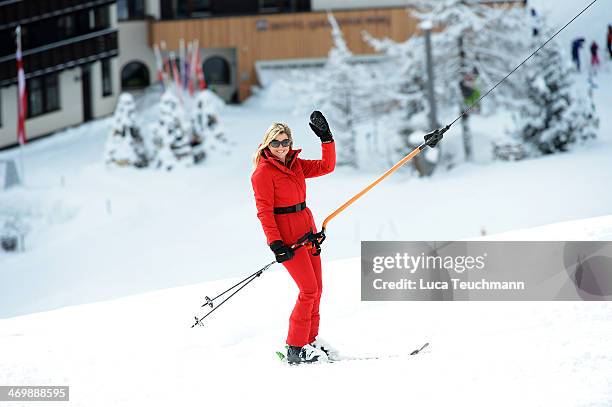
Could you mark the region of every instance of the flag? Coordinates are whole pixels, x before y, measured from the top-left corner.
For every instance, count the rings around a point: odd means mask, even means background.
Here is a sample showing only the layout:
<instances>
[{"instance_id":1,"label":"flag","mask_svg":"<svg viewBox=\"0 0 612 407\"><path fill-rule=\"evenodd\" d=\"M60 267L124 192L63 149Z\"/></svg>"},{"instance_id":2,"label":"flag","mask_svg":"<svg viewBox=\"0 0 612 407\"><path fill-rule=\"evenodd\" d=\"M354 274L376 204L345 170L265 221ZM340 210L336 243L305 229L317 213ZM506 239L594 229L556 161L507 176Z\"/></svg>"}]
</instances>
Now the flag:
<instances>
[{"instance_id":1,"label":"flag","mask_svg":"<svg viewBox=\"0 0 612 407\"><path fill-rule=\"evenodd\" d=\"M25 144L27 140L26 138L25 125L27 104L26 99L26 84L23 63L21 45L21 30L20 26L17 26L16 31L16 59L17 67L18 89L18 110L17 137L19 144Z\"/></svg>"},{"instance_id":2,"label":"flag","mask_svg":"<svg viewBox=\"0 0 612 407\"><path fill-rule=\"evenodd\" d=\"M198 47L197 46L196 53L197 51L196 66L196 73L199 83L199 89L201 90L206 89L206 84L204 74L202 67L202 64L200 52L200 48Z\"/></svg>"},{"instance_id":3,"label":"flag","mask_svg":"<svg viewBox=\"0 0 612 407\"><path fill-rule=\"evenodd\" d=\"M164 72L167 78L171 78L172 76L172 72L169 60L168 53L166 50L166 45L165 41L161 41L160 44L161 51L163 62L163 66Z\"/></svg>"},{"instance_id":4,"label":"flag","mask_svg":"<svg viewBox=\"0 0 612 407\"><path fill-rule=\"evenodd\" d=\"M174 79L175 82L178 87L178 89L182 89L182 83L180 74L178 69L177 66L176 56L174 52L170 52L170 62Z\"/></svg>"},{"instance_id":5,"label":"flag","mask_svg":"<svg viewBox=\"0 0 612 407\"><path fill-rule=\"evenodd\" d=\"M179 60L178 67L180 78L180 84L181 90L185 82L185 43L182 37L179 41Z\"/></svg>"},{"instance_id":6,"label":"flag","mask_svg":"<svg viewBox=\"0 0 612 407\"><path fill-rule=\"evenodd\" d=\"M190 41L187 45L187 50L185 60L185 70L184 81L183 85L185 89L189 89L190 83L191 82L190 78L191 68L192 42ZM192 95L191 89L190 91L190 95Z\"/></svg>"},{"instance_id":7,"label":"flag","mask_svg":"<svg viewBox=\"0 0 612 407\"><path fill-rule=\"evenodd\" d=\"M195 82L197 59L196 61L198 42L196 39L191 47L191 51L189 68L189 77L188 84L189 93L192 97L194 93L194 86Z\"/></svg>"},{"instance_id":8,"label":"flag","mask_svg":"<svg viewBox=\"0 0 612 407\"><path fill-rule=\"evenodd\" d=\"M158 79L160 82L163 92L165 89L165 85L164 80L165 82L164 73L164 66L163 62L159 48L157 44L154 44L154 54L156 62L157 73Z\"/></svg>"}]
</instances>

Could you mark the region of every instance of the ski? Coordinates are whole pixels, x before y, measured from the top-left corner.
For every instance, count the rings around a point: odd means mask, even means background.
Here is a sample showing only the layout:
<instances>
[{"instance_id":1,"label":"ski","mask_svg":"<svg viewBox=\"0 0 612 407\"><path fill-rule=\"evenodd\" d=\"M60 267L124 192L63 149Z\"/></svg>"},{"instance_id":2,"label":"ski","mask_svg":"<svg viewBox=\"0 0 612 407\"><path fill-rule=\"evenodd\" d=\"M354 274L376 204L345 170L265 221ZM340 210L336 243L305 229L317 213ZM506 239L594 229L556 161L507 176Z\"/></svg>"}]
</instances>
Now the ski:
<instances>
[{"instance_id":1,"label":"ski","mask_svg":"<svg viewBox=\"0 0 612 407\"><path fill-rule=\"evenodd\" d=\"M379 355L357 356L340 356L336 359L330 359L329 362L332 363L341 361L362 360L377 360L397 358L402 357L409 356L413 356L418 354L427 347L430 346L428 342L418 348L414 350L408 354L395 354Z\"/></svg>"},{"instance_id":2,"label":"ski","mask_svg":"<svg viewBox=\"0 0 612 407\"><path fill-rule=\"evenodd\" d=\"M357 356L340 356L336 358L325 361L321 361L313 362L311 363L335 363L344 361L371 360L379 360L396 358L408 356L413 356L418 354L430 345L427 341L425 344L409 353L410 354L395 354L379 355ZM280 361L284 363L287 363L286 357L285 353L276 350L276 354Z\"/></svg>"}]
</instances>

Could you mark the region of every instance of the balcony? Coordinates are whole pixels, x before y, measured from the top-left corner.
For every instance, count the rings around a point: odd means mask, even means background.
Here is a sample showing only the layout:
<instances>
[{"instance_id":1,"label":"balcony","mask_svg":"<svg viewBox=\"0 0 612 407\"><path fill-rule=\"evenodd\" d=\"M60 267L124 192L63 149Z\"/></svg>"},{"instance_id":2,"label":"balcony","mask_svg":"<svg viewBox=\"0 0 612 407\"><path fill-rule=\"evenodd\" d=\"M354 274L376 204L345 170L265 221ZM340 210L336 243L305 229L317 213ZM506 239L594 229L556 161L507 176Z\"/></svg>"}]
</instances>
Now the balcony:
<instances>
[{"instance_id":1,"label":"balcony","mask_svg":"<svg viewBox=\"0 0 612 407\"><path fill-rule=\"evenodd\" d=\"M116 29L111 28L77 37L25 51L23 55L26 78L29 78L81 65L98 60L118 55L118 33ZM0 58L0 86L6 86L16 82L17 73L15 55Z\"/></svg>"},{"instance_id":2,"label":"balcony","mask_svg":"<svg viewBox=\"0 0 612 407\"><path fill-rule=\"evenodd\" d=\"M72 0L17 0L15 1L8 1L6 5L0 5L0 30L16 27L19 24L24 24L51 17L108 4L113 4L117 0L94 0L90 1Z\"/></svg>"}]
</instances>

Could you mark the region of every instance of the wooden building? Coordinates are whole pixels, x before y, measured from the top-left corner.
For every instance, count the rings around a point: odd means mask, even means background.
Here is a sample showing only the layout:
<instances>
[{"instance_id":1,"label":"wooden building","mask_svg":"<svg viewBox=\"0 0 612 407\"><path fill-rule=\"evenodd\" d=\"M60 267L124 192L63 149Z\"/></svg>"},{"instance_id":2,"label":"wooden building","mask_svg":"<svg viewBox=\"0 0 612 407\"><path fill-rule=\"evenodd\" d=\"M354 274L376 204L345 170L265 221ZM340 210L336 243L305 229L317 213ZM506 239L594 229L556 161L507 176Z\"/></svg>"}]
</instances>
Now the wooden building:
<instances>
[{"instance_id":1,"label":"wooden building","mask_svg":"<svg viewBox=\"0 0 612 407\"><path fill-rule=\"evenodd\" d=\"M276 15L264 15L157 21L150 21L150 46L165 41L169 49L177 49L181 38L186 40L197 39L207 59L215 56L225 59L230 73L229 77L207 69L205 60L205 74L213 86L231 84L236 92L236 99L241 101L249 96L251 87L258 84L255 66L257 61L300 60L312 58L324 58L332 46L331 29L325 12L302 12ZM417 20L411 16L406 7L400 8L388 8L334 11L334 16L340 25L349 47L356 54L373 54L374 52L362 39L362 32L366 31L377 37L388 37L401 42L417 31Z\"/></svg>"}]
</instances>

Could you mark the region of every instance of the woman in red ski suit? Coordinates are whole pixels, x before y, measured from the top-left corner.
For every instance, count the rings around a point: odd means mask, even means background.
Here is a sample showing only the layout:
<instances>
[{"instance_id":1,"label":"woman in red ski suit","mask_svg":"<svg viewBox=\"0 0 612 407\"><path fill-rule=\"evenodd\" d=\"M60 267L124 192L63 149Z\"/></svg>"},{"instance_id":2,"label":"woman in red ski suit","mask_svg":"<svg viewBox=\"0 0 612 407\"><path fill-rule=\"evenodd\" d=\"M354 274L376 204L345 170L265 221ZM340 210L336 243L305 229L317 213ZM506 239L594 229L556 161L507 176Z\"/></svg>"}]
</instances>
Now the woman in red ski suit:
<instances>
[{"instance_id":1,"label":"woman in red ski suit","mask_svg":"<svg viewBox=\"0 0 612 407\"><path fill-rule=\"evenodd\" d=\"M316 234L316 228L312 213L306 205L306 186L305 179L325 175L334 170L336 160L335 145L327 123L320 112L313 112L310 125L322 142L322 160L306 160L298 157L301 149L295 150L291 148L293 142L290 128L284 123L273 123L264 135L264 139L254 156L255 169L251 178L257 209L257 215L261 222L268 244L275 255L278 262L283 264L299 288L299 294L289 321L289 330L286 342L291 347L302 347L313 342L318 334L319 322L319 305L322 289L321 259L313 248L306 246L294 249L289 248L310 231ZM324 124L323 128L317 126L322 123L316 118L322 118Z\"/></svg>"}]
</instances>

